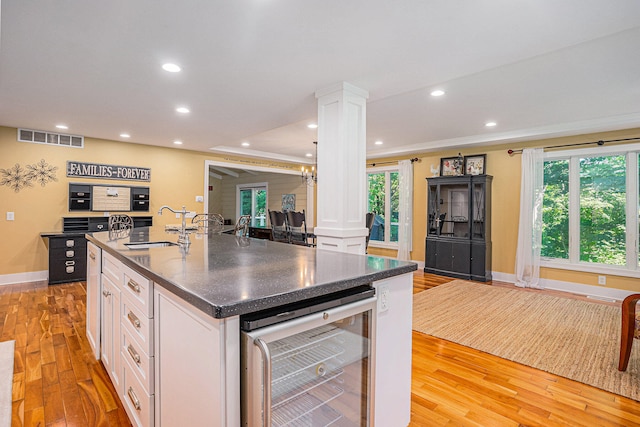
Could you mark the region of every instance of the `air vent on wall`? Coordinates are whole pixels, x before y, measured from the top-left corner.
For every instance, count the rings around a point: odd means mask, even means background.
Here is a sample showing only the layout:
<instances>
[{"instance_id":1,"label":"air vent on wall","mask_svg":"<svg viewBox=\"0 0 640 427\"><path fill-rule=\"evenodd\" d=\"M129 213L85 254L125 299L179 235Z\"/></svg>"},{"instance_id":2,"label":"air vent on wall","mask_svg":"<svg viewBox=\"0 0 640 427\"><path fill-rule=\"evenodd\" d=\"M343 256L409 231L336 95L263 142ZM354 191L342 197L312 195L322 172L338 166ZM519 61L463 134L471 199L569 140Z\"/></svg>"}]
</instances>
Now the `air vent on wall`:
<instances>
[{"instance_id":1,"label":"air vent on wall","mask_svg":"<svg viewBox=\"0 0 640 427\"><path fill-rule=\"evenodd\" d=\"M79 148L83 148L84 142L84 136L63 134L41 131L25 129L18 129L18 141L25 142L73 147Z\"/></svg>"}]
</instances>

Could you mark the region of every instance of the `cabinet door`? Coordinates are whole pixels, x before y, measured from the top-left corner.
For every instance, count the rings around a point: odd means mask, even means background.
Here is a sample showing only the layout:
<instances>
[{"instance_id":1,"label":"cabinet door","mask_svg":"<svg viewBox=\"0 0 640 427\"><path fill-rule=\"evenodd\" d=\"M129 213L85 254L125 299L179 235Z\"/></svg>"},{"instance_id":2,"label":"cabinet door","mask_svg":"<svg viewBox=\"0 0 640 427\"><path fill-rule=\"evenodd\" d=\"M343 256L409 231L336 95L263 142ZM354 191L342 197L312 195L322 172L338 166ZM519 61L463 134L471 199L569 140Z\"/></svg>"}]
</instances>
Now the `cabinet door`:
<instances>
[{"instance_id":1,"label":"cabinet door","mask_svg":"<svg viewBox=\"0 0 640 427\"><path fill-rule=\"evenodd\" d=\"M435 266L437 270L449 271L451 270L452 262L452 243L448 241L437 241L436 246Z\"/></svg>"},{"instance_id":2,"label":"cabinet door","mask_svg":"<svg viewBox=\"0 0 640 427\"><path fill-rule=\"evenodd\" d=\"M174 295L157 286L154 291L155 380L155 390L156 426L164 427L175 426L209 427L240 426L240 396L239 385L240 380L239 321L237 317L221 320L206 316ZM188 349L184 344L189 343Z\"/></svg>"},{"instance_id":3,"label":"cabinet door","mask_svg":"<svg viewBox=\"0 0 640 427\"><path fill-rule=\"evenodd\" d=\"M467 242L455 242L451 244L451 271L453 272L467 275L470 274L470 257L471 253L470 244L467 240Z\"/></svg>"},{"instance_id":4,"label":"cabinet door","mask_svg":"<svg viewBox=\"0 0 640 427\"><path fill-rule=\"evenodd\" d=\"M91 243L87 243L87 278L86 282L87 290L86 315L86 334L95 358L99 360L101 341L100 335L101 323L101 302L102 298L101 279L101 249Z\"/></svg>"},{"instance_id":5,"label":"cabinet door","mask_svg":"<svg viewBox=\"0 0 640 427\"><path fill-rule=\"evenodd\" d=\"M103 311L101 355L102 361L114 385L117 392L121 395L120 384L121 367L120 360L120 345L121 339L120 335L121 331L120 324L120 289L106 275L102 275L102 307Z\"/></svg>"}]
</instances>

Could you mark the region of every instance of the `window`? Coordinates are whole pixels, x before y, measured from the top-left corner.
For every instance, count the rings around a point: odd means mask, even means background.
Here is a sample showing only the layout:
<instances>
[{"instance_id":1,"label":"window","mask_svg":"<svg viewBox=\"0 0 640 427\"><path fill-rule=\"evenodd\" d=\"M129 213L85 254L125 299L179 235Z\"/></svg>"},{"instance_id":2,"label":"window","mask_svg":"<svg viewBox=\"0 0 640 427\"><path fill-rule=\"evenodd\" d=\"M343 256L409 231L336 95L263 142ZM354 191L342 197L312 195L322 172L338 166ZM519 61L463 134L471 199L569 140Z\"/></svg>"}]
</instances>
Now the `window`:
<instances>
[{"instance_id":1,"label":"window","mask_svg":"<svg viewBox=\"0 0 640 427\"><path fill-rule=\"evenodd\" d=\"M377 246L383 246L396 247L398 239L399 199L399 174L397 169L377 169L368 173L368 212L375 213L375 218L370 237L370 245L374 242L378 242Z\"/></svg>"},{"instance_id":2,"label":"window","mask_svg":"<svg viewBox=\"0 0 640 427\"><path fill-rule=\"evenodd\" d=\"M251 215L251 227L266 227L266 217L267 183L259 183L257 184L243 184L237 186L238 216L245 215Z\"/></svg>"},{"instance_id":3,"label":"window","mask_svg":"<svg viewBox=\"0 0 640 427\"><path fill-rule=\"evenodd\" d=\"M639 184L640 176L638 146L633 145L634 150L604 153L602 148L577 151L563 157L561 153L546 153L544 166L543 230L541 254L549 264L567 264L586 271L605 268L620 270L640 270L638 239L640 224L638 217L640 194Z\"/></svg>"}]
</instances>

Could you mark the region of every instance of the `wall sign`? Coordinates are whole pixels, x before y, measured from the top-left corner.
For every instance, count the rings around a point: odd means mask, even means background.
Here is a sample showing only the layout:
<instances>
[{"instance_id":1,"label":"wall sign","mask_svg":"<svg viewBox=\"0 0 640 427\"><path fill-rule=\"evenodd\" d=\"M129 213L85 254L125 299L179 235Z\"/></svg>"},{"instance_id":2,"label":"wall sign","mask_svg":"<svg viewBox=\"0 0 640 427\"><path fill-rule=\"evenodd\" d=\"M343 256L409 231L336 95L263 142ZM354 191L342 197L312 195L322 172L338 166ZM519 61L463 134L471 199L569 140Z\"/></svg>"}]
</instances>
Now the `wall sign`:
<instances>
[{"instance_id":1,"label":"wall sign","mask_svg":"<svg viewBox=\"0 0 640 427\"><path fill-rule=\"evenodd\" d=\"M88 163L84 162L67 161L67 177L80 177L89 178L112 179L122 180L143 181L150 181L150 168L146 168L103 164Z\"/></svg>"}]
</instances>

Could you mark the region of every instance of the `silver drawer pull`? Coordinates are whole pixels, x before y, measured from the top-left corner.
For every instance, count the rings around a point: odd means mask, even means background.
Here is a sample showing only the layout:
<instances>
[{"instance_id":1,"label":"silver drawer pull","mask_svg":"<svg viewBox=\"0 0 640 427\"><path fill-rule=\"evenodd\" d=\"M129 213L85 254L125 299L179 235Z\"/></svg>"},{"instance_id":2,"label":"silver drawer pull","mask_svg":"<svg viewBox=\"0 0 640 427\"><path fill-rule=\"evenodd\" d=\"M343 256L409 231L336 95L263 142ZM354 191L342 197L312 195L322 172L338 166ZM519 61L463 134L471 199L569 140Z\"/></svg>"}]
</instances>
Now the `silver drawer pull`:
<instances>
[{"instance_id":1,"label":"silver drawer pull","mask_svg":"<svg viewBox=\"0 0 640 427\"><path fill-rule=\"evenodd\" d=\"M66 257L70 258L74 257L75 254L74 250L67 250L66 253Z\"/></svg>"},{"instance_id":2,"label":"silver drawer pull","mask_svg":"<svg viewBox=\"0 0 640 427\"><path fill-rule=\"evenodd\" d=\"M129 345L127 348L127 350L130 355L136 364L140 364L141 359L138 353Z\"/></svg>"},{"instance_id":3,"label":"silver drawer pull","mask_svg":"<svg viewBox=\"0 0 640 427\"><path fill-rule=\"evenodd\" d=\"M74 247L75 245L75 241L73 240L66 240L66 247Z\"/></svg>"},{"instance_id":4,"label":"silver drawer pull","mask_svg":"<svg viewBox=\"0 0 640 427\"><path fill-rule=\"evenodd\" d=\"M133 404L135 408L135 409L139 411L141 408L140 403L131 386L128 390L127 393L129 398Z\"/></svg>"},{"instance_id":5,"label":"silver drawer pull","mask_svg":"<svg viewBox=\"0 0 640 427\"><path fill-rule=\"evenodd\" d=\"M93 260L97 259L96 258L95 254L91 252L89 255L89 257Z\"/></svg>"},{"instance_id":6,"label":"silver drawer pull","mask_svg":"<svg viewBox=\"0 0 640 427\"><path fill-rule=\"evenodd\" d=\"M109 297L111 294L111 292L107 290L103 290L102 293L105 297Z\"/></svg>"},{"instance_id":7,"label":"silver drawer pull","mask_svg":"<svg viewBox=\"0 0 640 427\"><path fill-rule=\"evenodd\" d=\"M127 316L129 320L136 328L140 328L141 324L139 319L130 311L129 312L127 315Z\"/></svg>"},{"instance_id":8,"label":"silver drawer pull","mask_svg":"<svg viewBox=\"0 0 640 427\"><path fill-rule=\"evenodd\" d=\"M104 228L104 225L100 224L98 226L97 224L97 229L101 230L102 229Z\"/></svg>"},{"instance_id":9,"label":"silver drawer pull","mask_svg":"<svg viewBox=\"0 0 640 427\"><path fill-rule=\"evenodd\" d=\"M130 278L127 284L134 292L139 293L140 293L140 287L136 282L131 279Z\"/></svg>"},{"instance_id":10,"label":"silver drawer pull","mask_svg":"<svg viewBox=\"0 0 640 427\"><path fill-rule=\"evenodd\" d=\"M65 265L67 266L71 266L75 265L75 261L65 261Z\"/></svg>"}]
</instances>

